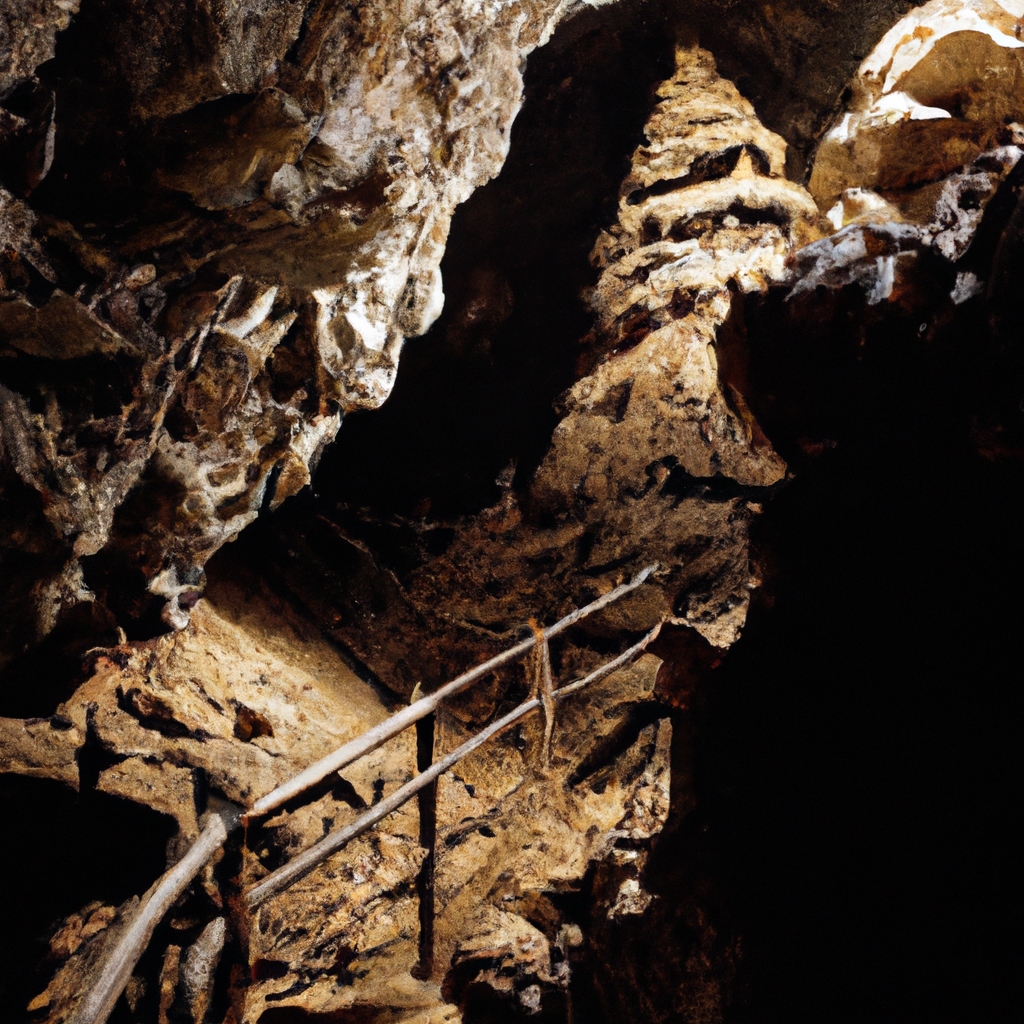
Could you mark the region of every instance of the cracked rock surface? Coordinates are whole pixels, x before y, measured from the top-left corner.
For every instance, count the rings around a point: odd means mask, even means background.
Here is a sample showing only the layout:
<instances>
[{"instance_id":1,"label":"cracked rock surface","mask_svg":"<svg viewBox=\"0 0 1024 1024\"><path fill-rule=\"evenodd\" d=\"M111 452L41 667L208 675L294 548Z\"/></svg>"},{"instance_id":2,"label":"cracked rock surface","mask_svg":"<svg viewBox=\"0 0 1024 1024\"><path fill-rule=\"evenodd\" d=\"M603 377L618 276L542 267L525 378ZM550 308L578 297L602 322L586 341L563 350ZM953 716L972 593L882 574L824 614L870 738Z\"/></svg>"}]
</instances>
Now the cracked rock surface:
<instances>
[{"instance_id":1,"label":"cracked rock surface","mask_svg":"<svg viewBox=\"0 0 1024 1024\"><path fill-rule=\"evenodd\" d=\"M334 650L283 606L228 587L198 606L189 628L150 644L115 648L98 655L91 675L48 723L3 723L18 739L6 768L88 785L140 803L175 820L178 829L168 852L174 861L198 835L198 817L210 791L243 806L386 716L387 710L373 689L353 675ZM335 1009L355 1003L413 1008L438 1004L437 990L407 974L416 963L418 920L413 887L422 858L415 804L407 805L376 832L354 842L285 895L270 901L252 916L224 896L225 870L231 877L229 893L254 882L268 870L407 781L415 768L415 739L406 733L361 761L295 811L267 819L241 855L232 852L216 876L208 870L174 930L188 934L201 924L197 951L183 950L179 978L170 985L171 996L191 1005L209 1001L200 961L218 959L225 942L206 930L217 920L230 931L233 950L246 949L249 980L232 991L235 1020L256 1021L269 1004ZM53 1022L70 1020L99 955L96 948L117 932L82 929L82 941L64 952L70 958L34 1006ZM95 765L96 779L70 778L84 764ZM63 757L57 758L51 736L61 737ZM156 980L149 979L151 1011ZM228 919L210 917L228 908Z\"/></svg>"},{"instance_id":2,"label":"cracked rock surface","mask_svg":"<svg viewBox=\"0 0 1024 1024\"><path fill-rule=\"evenodd\" d=\"M221 800L243 807L417 697L652 566L645 585L564 633L550 648L557 683L579 679L656 625L662 644L559 707L550 723L538 713L474 752L427 791L251 913L243 893L297 854L357 817L537 690L531 662L503 667L421 723L235 835L165 919L116 1010L131 1024L285 1024L306 1019L374 1024L585 1017L571 1000L588 991L606 1018L632 1023L724 1020L742 963L741 936L719 926L710 881L665 865L696 828L694 728L700 673L740 640L759 577L750 535L765 506L792 476L788 461L829 445L787 429L785 376L801 381L853 335L902 331L909 322L926 341L983 301L1000 359L1010 350L1022 215L998 238L1022 188L1019 3L978 0L751 5L709 0L696 10L624 0L621 18L664 19L648 112L631 126L602 213L587 219L589 329L564 339L566 374L545 376L525 339L517 351L558 398L538 445L521 444L494 481L495 500L399 510L321 499L307 486L347 415L372 416L393 390L404 340L428 332L445 304L441 264L454 211L503 167L524 93L524 60L564 22L569 34L547 71L545 103L572 105L582 62L614 51L602 6L547 0L147 4L137 0L32 0L0 11L0 574L0 679L55 695L46 708L0 717L0 771L148 810L173 865ZM32 1021L66 1024L137 905L143 889L62 904L29 1009ZM524 294L495 257L457 281L458 307L423 344L445 349L434 405L456 405L460 367L488 365ZM1010 449L979 420L977 450L995 461ZM36 655L50 644L71 650L54 681ZM559 196L532 210L508 201L496 218L545 217ZM400 475L382 454L374 472Z\"/></svg>"},{"instance_id":3,"label":"cracked rock surface","mask_svg":"<svg viewBox=\"0 0 1024 1024\"><path fill-rule=\"evenodd\" d=\"M341 591L291 577L287 588L393 693L407 694L506 646L529 616L551 617L608 590L633 570L657 560L657 578L557 650L559 679L578 678L605 659L601 649L666 620L689 624L720 647L737 638L753 583L746 538L757 492L779 481L786 470L743 402L740 370L726 384L714 348L731 311L731 289L759 292L786 279L786 259L798 244L821 233L812 199L782 176L785 143L767 131L705 50L683 44L622 191L618 222L599 240L594 259L602 275L591 300L597 317L576 385L563 399L563 418L531 485L469 521L418 527L422 538L442 526L448 543L400 579L358 540ZM568 983L580 927L551 894L577 892L595 862L621 861L608 918L641 915L652 900L642 887L643 849L664 825L669 811L671 722L657 712L658 658L648 655L558 712L550 763L540 757L540 722L530 722L477 753L437 788L436 834L425 851L413 805L248 916L231 896L409 778L416 763L409 734L358 763L343 779L270 817L198 888L186 942L165 940L160 978L140 979L131 998L164 1014L209 1003L194 963L225 948L206 933L225 911L231 949L244 948L247 967L234 966L228 1000L235 1020L259 1022L270 1007L335 1012L354 1005L444 1016L481 984L533 1010ZM178 633L98 651L81 688L46 721L6 721L9 769L85 785L143 803L177 822L172 854L196 835L206 790L244 806L382 715L381 698L358 680L288 606L257 596L259 583L244 571L200 601L197 580L164 563L149 589L162 588ZM267 372L305 317L294 304L295 282L232 274L217 289L169 301L189 338L152 371L165 385L134 452L154 496L162 490L151 474L177 479L189 521L231 531L240 492L226 446L245 443L255 422L272 435L282 413ZM510 669L440 714L434 729L434 756L452 749L515 697L530 678ZM101 937L77 949L35 1004L55 1022L67 1019ZM422 866L429 851L435 911L429 959L422 958ZM207 175L189 194L192 204L231 209L222 179ZM122 351L100 312L91 311L91 356ZM150 83L139 118L168 117L166 84ZM159 539L180 551L196 540L183 519L172 519ZM22 439L37 427L23 397L10 393ZM153 263L121 288L163 288ZM14 197L8 209L31 237L31 211ZM244 138L256 136L252 112L232 111ZM193 455L201 450L220 461L200 479ZM261 102L277 116L289 110L265 90ZM79 316L80 298L49 298ZM136 543L158 539L135 518ZM107 530L101 520L90 543L98 551ZM36 453L42 445L28 439L15 453ZM727 358L741 368L741 346Z\"/></svg>"},{"instance_id":4,"label":"cracked rock surface","mask_svg":"<svg viewBox=\"0 0 1024 1024\"><path fill-rule=\"evenodd\" d=\"M181 7L119 0L85 5L62 3L21 6L4 24L9 67L0 87L0 247L0 403L5 573L34 594L11 622L4 646L8 659L49 632L63 612L95 599L117 617L138 617L156 600L167 623L180 629L202 587L207 558L257 516L301 489L347 410L379 406L393 386L403 339L426 331L441 310L444 296L438 268L455 207L501 169L522 95L521 60L548 36L568 8L560 2L356 5L290 2L268 9L256 2Z\"/></svg>"}]
</instances>

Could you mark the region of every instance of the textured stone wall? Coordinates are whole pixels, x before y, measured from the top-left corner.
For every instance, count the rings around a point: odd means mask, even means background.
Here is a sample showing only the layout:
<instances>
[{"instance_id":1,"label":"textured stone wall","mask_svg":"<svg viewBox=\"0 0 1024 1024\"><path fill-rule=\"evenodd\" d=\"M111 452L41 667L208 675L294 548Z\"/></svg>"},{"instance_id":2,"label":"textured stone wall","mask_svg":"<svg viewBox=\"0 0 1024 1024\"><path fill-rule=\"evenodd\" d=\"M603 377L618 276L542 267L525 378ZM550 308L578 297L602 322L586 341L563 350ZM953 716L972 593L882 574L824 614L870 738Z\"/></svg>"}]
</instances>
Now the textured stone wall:
<instances>
[{"instance_id":1,"label":"textured stone wall","mask_svg":"<svg viewBox=\"0 0 1024 1024\"><path fill-rule=\"evenodd\" d=\"M268 1024L300 1014L365 1021L473 1021L493 1011L568 1019L582 971L606 1014L625 1021L723 1020L743 955L714 930L708 891L683 875L672 906L648 882L657 842L676 843L695 801L691 699L705 670L741 638L760 573L750 536L771 498L831 443L804 428L835 381L816 367L848 366L908 323L927 342L974 309L991 331L976 352L954 352L985 389L1017 367L1012 341L1023 120L1017 83L1023 3L988 0L675 4L546 2L192 4L88 1L14 6L0 14L0 456L0 684L38 689L41 715L0 717L0 771L137 802L173 827L169 864L193 842L211 800L244 806L413 698L653 565L650 582L566 634L552 650L559 681L580 677L652 627L666 627L660 646L559 710L548 758L539 717L475 752L420 803L412 803L251 914L242 891L448 753L538 685L529 668L507 667L439 711L430 732L404 734L234 839L169 915L117 1010L142 1020ZM441 266L455 209L503 169L524 95L524 61L555 34L555 52L609 53L629 18L645 24L634 36L668 64L618 161L621 183L590 232L589 330L549 357L572 370L539 446L524 443L492 485L498 499L449 509L358 507L309 497L312 474L349 413L370 418L394 389L406 338L440 353L436 405L448 404L460 367L492 359L491 342L520 299L495 264L464 276L445 320ZM49 941L48 982L36 988L31 1019L67 1022L141 896L67 906ZM1000 409L976 416L974 443L987 459L1013 456ZM638 967L653 941L665 947L653 981ZM834 355L853 333L860 348L852 361ZM574 89L569 73L537 103Z\"/></svg>"},{"instance_id":2,"label":"textured stone wall","mask_svg":"<svg viewBox=\"0 0 1024 1024\"><path fill-rule=\"evenodd\" d=\"M347 410L379 406L391 391L404 337L424 333L444 303L439 267L454 207L499 171L522 97L521 60L547 37L568 8L556 2L435 5L230 4L178 7L127 2L89 5L54 42L55 30L70 23L71 5L23 12L8 25L12 62L5 78L2 284L4 502L12 523L5 564L35 599L18 617L7 656L50 631L61 612L98 594L124 614L142 614L148 594L163 602L163 620L180 629L202 587L203 568L210 555L247 525L300 489ZM94 559L84 579L81 558Z\"/></svg>"}]
</instances>

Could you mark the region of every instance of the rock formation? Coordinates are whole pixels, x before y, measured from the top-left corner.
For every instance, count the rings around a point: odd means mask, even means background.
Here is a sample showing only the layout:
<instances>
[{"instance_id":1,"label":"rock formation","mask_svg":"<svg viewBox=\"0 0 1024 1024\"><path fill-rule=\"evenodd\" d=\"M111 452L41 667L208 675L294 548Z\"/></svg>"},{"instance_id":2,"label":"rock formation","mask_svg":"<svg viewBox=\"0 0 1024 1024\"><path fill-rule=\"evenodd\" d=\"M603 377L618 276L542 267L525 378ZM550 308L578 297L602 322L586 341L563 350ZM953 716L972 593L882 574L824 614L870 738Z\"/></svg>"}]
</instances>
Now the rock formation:
<instances>
[{"instance_id":1,"label":"rock formation","mask_svg":"<svg viewBox=\"0 0 1024 1024\"><path fill-rule=\"evenodd\" d=\"M586 675L649 630L666 626L660 647L476 750L429 790L250 913L243 893L289 859L373 806L543 685L542 659L504 666L422 722L234 835L157 930L117 1009L125 1021L261 1024L303 1019L453 1023L478 1004L556 1019L581 971L624 950L604 1011L626 1020L721 1020L735 968L693 893L669 908L647 882L652 847L693 807L692 724L684 713L700 667L740 640L759 573L750 550L752 525L790 473L768 423L786 425L760 366L787 331L803 337L854 313L864 335L887 318L935 331L984 297L1000 332L1017 235L986 241L986 224L1019 190L1024 118L1017 84L1023 4L973 0L865 4L863 61L817 71L805 94L769 105L786 144L718 65L742 60L756 34L728 0L687 12L670 3L632 5L675 37L674 70L657 88L610 216L594 233L589 334L573 340L575 370L544 452L501 471L498 502L464 515L337 506L276 524L277 549L220 549L303 490L348 413L373 411L392 393L404 340L426 333L443 309L441 262L455 208L502 169L523 95L523 61L563 23L596 15L564 0L194 4L57 0L16 5L0 16L0 567L5 585L0 667L23 675L58 636L83 668L64 677L45 717L0 717L0 771L130 800L173 822L169 865L198 837L202 813L224 800L242 809L402 706L653 566L649 581L552 641L548 666L561 684ZM66 1024L140 904L134 899L69 906L49 938L48 978L28 1007L34 1021ZM516 297L497 270L479 267L444 339L456 359L487 358L472 339L507 319ZM637 920L664 936L696 935L649 986L642 978ZM781 4L797 38L824 33L842 4ZM708 50L729 17L738 41L732 54ZM762 41L764 89L786 58ZM776 336L756 334L771 315Z\"/></svg>"},{"instance_id":2,"label":"rock formation","mask_svg":"<svg viewBox=\"0 0 1024 1024\"><path fill-rule=\"evenodd\" d=\"M143 612L147 594L161 599L164 621L180 629L200 592L206 560L257 516L299 490L348 409L377 407L391 391L403 338L426 331L444 301L438 267L455 206L500 170L522 94L520 60L548 37L567 7L561 3L364 6L285 4L266 17L259 3L182 10L127 1L87 7L60 37L60 52L54 60L54 33L78 6L58 2L10 21L11 66L4 80L4 191L0 198L5 254L2 286L4 503L10 517L5 563L34 598L12 624L7 658L50 631L63 610L98 596L124 616Z\"/></svg>"},{"instance_id":3,"label":"rock formation","mask_svg":"<svg viewBox=\"0 0 1024 1024\"><path fill-rule=\"evenodd\" d=\"M870 303L887 300L919 253L926 248L953 265L968 251L987 205L1022 154L1024 107L1014 86L1023 49L1016 15L1024 12L1024 4L929 2L893 26L863 63L851 85L852 102L821 141L808 187L836 230L836 235L801 255L803 271L794 295L824 283L836 286L858 280L868 289ZM961 271L951 297L958 304L980 287L973 272Z\"/></svg>"}]
</instances>

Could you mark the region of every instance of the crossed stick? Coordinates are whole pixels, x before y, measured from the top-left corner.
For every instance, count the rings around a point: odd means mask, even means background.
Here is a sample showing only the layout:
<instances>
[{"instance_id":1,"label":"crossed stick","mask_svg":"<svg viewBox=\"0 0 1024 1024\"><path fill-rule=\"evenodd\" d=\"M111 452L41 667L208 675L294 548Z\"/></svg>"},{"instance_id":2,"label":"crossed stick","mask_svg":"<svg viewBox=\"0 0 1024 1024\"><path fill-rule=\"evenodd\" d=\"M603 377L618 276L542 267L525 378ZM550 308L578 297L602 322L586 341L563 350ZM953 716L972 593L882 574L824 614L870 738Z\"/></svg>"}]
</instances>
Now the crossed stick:
<instances>
[{"instance_id":1,"label":"crossed stick","mask_svg":"<svg viewBox=\"0 0 1024 1024\"><path fill-rule=\"evenodd\" d=\"M492 658L403 709L310 766L260 799L243 815L233 808L206 814L202 831L185 856L153 884L117 941L104 954L97 969L97 979L79 1005L69 1024L104 1024L164 914L238 827L254 818L261 817L309 789L327 776L374 750L417 721L432 713L443 700L465 689L494 670L535 651L535 695L487 727L349 824L314 844L248 890L244 897L250 911L289 887L341 847L398 808L475 749L511 725L541 708L545 714L545 759L549 754L555 704L612 673L639 655L658 635L660 624L633 646L581 679L554 690L547 641L589 615L605 607L642 585L656 568L653 564L639 572L633 579L544 629L531 623L534 635Z\"/></svg>"}]
</instances>

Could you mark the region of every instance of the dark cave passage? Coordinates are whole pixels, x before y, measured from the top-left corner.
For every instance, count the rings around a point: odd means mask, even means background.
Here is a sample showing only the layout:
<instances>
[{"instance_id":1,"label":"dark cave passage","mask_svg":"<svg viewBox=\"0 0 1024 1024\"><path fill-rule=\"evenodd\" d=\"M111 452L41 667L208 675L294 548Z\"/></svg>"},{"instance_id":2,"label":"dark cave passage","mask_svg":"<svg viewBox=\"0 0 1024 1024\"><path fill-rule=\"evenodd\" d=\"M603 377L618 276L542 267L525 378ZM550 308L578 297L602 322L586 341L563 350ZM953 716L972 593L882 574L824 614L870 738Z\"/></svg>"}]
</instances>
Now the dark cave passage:
<instances>
[{"instance_id":1,"label":"dark cave passage","mask_svg":"<svg viewBox=\"0 0 1024 1024\"><path fill-rule=\"evenodd\" d=\"M1010 1021L1020 1004L1019 871L1020 742L1024 546L1018 513L1024 494L1022 467L988 464L936 421L930 394L910 409L894 402L871 410L888 429L845 441L773 501L764 518L761 542L770 547L777 574L768 584L765 604L755 604L742 640L707 681L697 730L699 817L709 827L709 860L733 927L743 934L747 973L732 1021ZM893 454L889 430L899 429L905 443Z\"/></svg>"}]
</instances>

